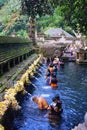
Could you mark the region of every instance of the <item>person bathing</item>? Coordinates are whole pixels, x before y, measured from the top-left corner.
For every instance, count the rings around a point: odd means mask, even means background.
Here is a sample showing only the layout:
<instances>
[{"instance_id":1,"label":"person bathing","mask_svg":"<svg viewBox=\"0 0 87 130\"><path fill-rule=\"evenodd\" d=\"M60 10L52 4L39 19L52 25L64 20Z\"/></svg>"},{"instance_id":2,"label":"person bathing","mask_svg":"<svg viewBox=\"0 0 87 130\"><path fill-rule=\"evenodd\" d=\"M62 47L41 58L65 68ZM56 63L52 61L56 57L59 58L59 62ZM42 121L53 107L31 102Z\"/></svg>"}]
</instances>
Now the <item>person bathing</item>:
<instances>
[{"instance_id":1,"label":"person bathing","mask_svg":"<svg viewBox=\"0 0 87 130\"><path fill-rule=\"evenodd\" d=\"M38 105L38 108L42 110L46 110L47 109L49 105L47 101L44 99L46 98L44 98L40 96L41 97L35 96L31 99Z\"/></svg>"}]
</instances>

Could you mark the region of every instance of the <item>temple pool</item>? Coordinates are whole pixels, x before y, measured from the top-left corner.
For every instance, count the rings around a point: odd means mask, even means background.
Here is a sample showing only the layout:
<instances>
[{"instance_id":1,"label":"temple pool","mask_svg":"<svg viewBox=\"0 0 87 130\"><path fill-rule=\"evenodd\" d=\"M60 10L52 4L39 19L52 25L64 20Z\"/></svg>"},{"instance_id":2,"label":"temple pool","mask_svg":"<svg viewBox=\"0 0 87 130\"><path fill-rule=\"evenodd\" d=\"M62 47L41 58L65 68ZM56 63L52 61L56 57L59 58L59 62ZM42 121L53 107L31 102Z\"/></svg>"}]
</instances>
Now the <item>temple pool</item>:
<instances>
[{"instance_id":1,"label":"temple pool","mask_svg":"<svg viewBox=\"0 0 87 130\"><path fill-rule=\"evenodd\" d=\"M46 82L44 77L47 66L45 64L40 67L36 76L37 77L33 79L32 82L35 86L36 87L29 86L28 91L29 92L31 93L31 97L30 95L25 96L22 101L21 104L22 108L16 116L15 114L15 117L11 124L9 129L7 127L7 130L71 130L73 127L79 123L82 123L84 120L84 116L87 111L87 66L81 66L71 62L69 63L65 63L65 64L64 68L60 67L60 71L59 69L58 74L59 83L58 81L59 86L57 89L53 89L48 85L46 85ZM52 101L52 97L57 94L59 94L62 101L63 107L63 112L61 116L57 120L51 119L46 118L45 116L47 113L47 111L43 111L39 110L36 104L31 100L32 98L32 96L40 95L44 97L48 102L50 104Z\"/></svg>"}]
</instances>

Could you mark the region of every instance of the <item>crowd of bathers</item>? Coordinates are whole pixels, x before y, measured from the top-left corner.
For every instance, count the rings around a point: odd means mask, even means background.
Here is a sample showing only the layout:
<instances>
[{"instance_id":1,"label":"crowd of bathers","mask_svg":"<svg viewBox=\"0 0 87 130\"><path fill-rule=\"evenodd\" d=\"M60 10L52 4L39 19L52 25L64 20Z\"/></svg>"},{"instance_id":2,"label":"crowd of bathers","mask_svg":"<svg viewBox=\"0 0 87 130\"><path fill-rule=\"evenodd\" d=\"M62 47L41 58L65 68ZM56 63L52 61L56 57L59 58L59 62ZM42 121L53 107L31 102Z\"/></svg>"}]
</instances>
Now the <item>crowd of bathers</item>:
<instances>
[{"instance_id":1,"label":"crowd of bathers","mask_svg":"<svg viewBox=\"0 0 87 130\"><path fill-rule=\"evenodd\" d=\"M48 116L49 118L53 116L57 116L61 115L62 111L63 111L62 107L62 103L60 99L60 96L59 95L55 95L52 99L52 103L49 105L45 98L44 98L40 96L41 97L35 96L31 99L37 104L39 109L44 110L48 110L47 118ZM47 65L47 69L45 75L46 84L47 84L53 88L54 89L56 89L58 86L58 75L57 77L58 70L60 67L61 61L60 63L59 58L55 57L55 58L49 60L49 62L47 58L46 61L45 61L48 66Z\"/></svg>"}]
</instances>

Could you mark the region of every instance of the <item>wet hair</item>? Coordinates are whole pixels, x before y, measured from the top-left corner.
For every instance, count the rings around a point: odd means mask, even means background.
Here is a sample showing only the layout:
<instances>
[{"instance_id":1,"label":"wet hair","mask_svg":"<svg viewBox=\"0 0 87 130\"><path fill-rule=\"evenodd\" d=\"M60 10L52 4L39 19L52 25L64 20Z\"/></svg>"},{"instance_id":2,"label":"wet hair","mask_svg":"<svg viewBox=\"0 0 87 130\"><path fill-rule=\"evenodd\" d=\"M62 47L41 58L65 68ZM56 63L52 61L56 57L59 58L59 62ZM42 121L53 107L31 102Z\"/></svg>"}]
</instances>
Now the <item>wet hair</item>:
<instances>
[{"instance_id":1,"label":"wet hair","mask_svg":"<svg viewBox=\"0 0 87 130\"><path fill-rule=\"evenodd\" d=\"M54 66L52 62L51 64L50 62L49 67L53 67Z\"/></svg>"},{"instance_id":2,"label":"wet hair","mask_svg":"<svg viewBox=\"0 0 87 130\"><path fill-rule=\"evenodd\" d=\"M51 99L53 100L51 101L59 100L60 100L60 99L59 95L57 95Z\"/></svg>"},{"instance_id":3,"label":"wet hair","mask_svg":"<svg viewBox=\"0 0 87 130\"><path fill-rule=\"evenodd\" d=\"M52 101L55 101L55 97L54 98L53 96Z\"/></svg>"},{"instance_id":4,"label":"wet hair","mask_svg":"<svg viewBox=\"0 0 87 130\"><path fill-rule=\"evenodd\" d=\"M34 101L38 98L35 96L33 97L32 98L33 102Z\"/></svg>"},{"instance_id":5,"label":"wet hair","mask_svg":"<svg viewBox=\"0 0 87 130\"><path fill-rule=\"evenodd\" d=\"M54 97L58 100L60 99L60 96L58 94Z\"/></svg>"}]
</instances>

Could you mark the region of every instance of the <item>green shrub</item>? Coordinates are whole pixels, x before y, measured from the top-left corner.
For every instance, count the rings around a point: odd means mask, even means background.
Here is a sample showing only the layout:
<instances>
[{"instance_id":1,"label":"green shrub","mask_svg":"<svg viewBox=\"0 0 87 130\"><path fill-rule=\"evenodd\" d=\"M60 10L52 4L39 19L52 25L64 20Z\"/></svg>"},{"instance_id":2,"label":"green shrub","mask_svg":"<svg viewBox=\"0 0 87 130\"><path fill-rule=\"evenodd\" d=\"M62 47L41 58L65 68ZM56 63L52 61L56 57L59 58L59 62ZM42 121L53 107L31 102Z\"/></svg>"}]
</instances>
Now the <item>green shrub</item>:
<instances>
[{"instance_id":1,"label":"green shrub","mask_svg":"<svg viewBox=\"0 0 87 130\"><path fill-rule=\"evenodd\" d=\"M0 44L13 43L31 43L32 41L26 38L27 39L23 38L17 37L3 36L0 36Z\"/></svg>"}]
</instances>

